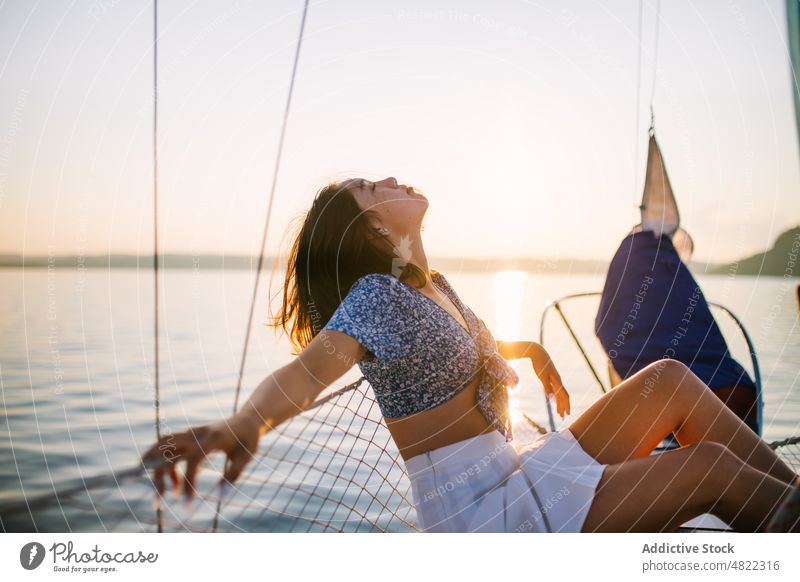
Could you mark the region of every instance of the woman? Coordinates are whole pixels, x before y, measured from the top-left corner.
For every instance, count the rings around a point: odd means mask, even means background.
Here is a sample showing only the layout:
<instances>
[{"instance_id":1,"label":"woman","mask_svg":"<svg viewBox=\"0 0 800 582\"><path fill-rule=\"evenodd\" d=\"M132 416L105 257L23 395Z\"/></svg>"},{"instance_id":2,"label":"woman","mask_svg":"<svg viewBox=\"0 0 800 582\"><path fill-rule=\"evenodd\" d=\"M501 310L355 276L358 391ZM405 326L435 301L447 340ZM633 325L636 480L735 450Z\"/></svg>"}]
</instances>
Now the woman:
<instances>
[{"instance_id":1,"label":"woman","mask_svg":"<svg viewBox=\"0 0 800 582\"><path fill-rule=\"evenodd\" d=\"M570 412L569 396L545 349L532 342L495 342L484 324L460 300L442 275L429 269L419 230L429 201L420 193L389 178L376 182L354 178L320 190L293 244L285 281L282 308L274 323L287 330L299 356L264 379L236 415L160 439L142 458L158 464L153 477L161 494L166 473L178 487L176 461L186 460L183 490L191 498L198 469L206 454L217 449L227 453L225 480L233 483L256 450L260 436L305 409L327 387L357 363L373 388L390 432L409 473L418 520L426 531L670 531L696 515L711 511L742 531L759 531L791 493L797 476L682 364L666 359L640 371L606 394L564 430L545 435L518 450L512 445L506 387L518 382L506 359L528 358L562 418ZM648 454L671 431L685 447L653 456Z\"/></svg>"}]
</instances>

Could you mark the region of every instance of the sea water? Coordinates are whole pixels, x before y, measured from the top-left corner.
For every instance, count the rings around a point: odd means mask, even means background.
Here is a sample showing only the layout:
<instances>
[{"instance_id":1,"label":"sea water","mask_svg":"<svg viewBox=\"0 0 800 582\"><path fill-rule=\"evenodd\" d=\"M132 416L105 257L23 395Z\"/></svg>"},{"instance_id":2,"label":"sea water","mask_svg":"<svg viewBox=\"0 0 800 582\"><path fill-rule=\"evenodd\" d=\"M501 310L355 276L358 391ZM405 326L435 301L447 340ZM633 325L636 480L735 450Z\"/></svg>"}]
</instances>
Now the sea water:
<instances>
[{"instance_id":1,"label":"sea water","mask_svg":"<svg viewBox=\"0 0 800 582\"><path fill-rule=\"evenodd\" d=\"M152 271L131 269L93 270L53 268L0 270L0 384L3 415L0 421L0 515L5 530L76 531L153 531L153 495L148 489L134 497L115 490L96 502L89 494L79 504L55 503L24 515L3 513L2 508L29 497L80 485L84 480L132 466L155 439L154 394L153 288ZM232 409L254 276L250 271L201 270L163 270L160 305L160 391L162 432L167 433L229 416ZM795 280L772 277L698 276L708 298L731 309L745 324L758 352L764 389L764 438L769 441L800 434L800 330ZM566 294L601 290L604 274L569 274L445 272L464 302L502 339L539 341L543 308L552 300ZM270 273L265 271L260 284L240 403L268 373L292 360L290 343L266 325L270 293L276 303L280 273L270 286ZM545 343L572 397L572 415L563 421L555 416L555 428L566 425L602 393L556 313L550 311L544 325ZM268 467L257 467L244 503L229 511L221 526L229 530L267 529L283 516L270 514L263 484L276 479L303 484L303 475L276 474ZM591 329L598 299L589 297L565 303L564 311L604 382L607 376L603 355ZM527 361L513 362L522 381L511 393L512 413L522 411L548 427L544 395ZM722 314L717 318L736 358L751 371L749 353L735 324ZM362 440L354 440L348 457L333 455L324 462L346 464L370 453ZM190 508L191 519L181 523L209 523L214 504ZM384 481L394 479L398 466L378 467ZM357 366L336 383L340 386L359 377ZM200 471L203 478L210 480L216 463ZM292 487L277 488L278 495L288 495ZM310 510L306 501L297 511Z\"/></svg>"}]
</instances>

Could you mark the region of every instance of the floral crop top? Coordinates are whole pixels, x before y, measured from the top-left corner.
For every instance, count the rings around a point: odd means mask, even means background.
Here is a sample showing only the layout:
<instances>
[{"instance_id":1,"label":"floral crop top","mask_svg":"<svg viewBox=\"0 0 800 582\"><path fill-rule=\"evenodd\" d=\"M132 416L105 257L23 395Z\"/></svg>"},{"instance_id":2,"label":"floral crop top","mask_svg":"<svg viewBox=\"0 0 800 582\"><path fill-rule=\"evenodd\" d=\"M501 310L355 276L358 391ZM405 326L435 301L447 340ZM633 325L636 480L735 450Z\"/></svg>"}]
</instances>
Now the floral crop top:
<instances>
[{"instance_id":1,"label":"floral crop top","mask_svg":"<svg viewBox=\"0 0 800 582\"><path fill-rule=\"evenodd\" d=\"M426 295L390 274L368 274L358 279L322 330L335 330L348 334L364 346L367 352L359 363L363 375L371 385L382 413L387 418L403 416L423 411L446 402L468 385L477 374L482 374L477 393L477 404L489 423L509 440L513 439L506 387L514 387L518 381L516 373L498 353L494 339L482 320L463 304L443 275L431 270L432 281L457 307L468 326L469 332L447 311Z\"/></svg>"}]
</instances>

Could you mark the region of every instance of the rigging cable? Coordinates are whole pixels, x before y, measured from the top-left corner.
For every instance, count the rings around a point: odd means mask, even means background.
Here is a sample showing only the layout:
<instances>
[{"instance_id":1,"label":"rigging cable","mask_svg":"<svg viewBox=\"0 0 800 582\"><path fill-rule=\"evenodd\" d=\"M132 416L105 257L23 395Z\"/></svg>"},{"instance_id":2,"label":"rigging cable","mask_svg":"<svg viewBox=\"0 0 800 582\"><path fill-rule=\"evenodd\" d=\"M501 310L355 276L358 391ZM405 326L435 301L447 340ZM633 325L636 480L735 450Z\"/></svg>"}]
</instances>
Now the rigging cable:
<instances>
[{"instance_id":1,"label":"rigging cable","mask_svg":"<svg viewBox=\"0 0 800 582\"><path fill-rule=\"evenodd\" d=\"M152 130L153 156L153 257L154 281L154 394L156 442L160 442L161 438L160 419L159 343L159 275L158 271L159 259L158 224L158 143L157 139L158 115L158 0L154 0L153 5L153 126ZM156 499L156 513L157 529L158 533L163 533L163 514L160 499Z\"/></svg>"},{"instance_id":2,"label":"rigging cable","mask_svg":"<svg viewBox=\"0 0 800 582\"><path fill-rule=\"evenodd\" d=\"M254 311L264 256L266 243L280 167L286 132L293 94L308 9L309 0L305 0L300 25L289 86L284 111L282 124L274 167L265 221L263 229L260 249L245 335L236 388L234 397L233 414L237 412L252 325ZM223 494L219 495L213 523L212 531L216 531ZM226 471L230 463L226 459Z\"/></svg>"},{"instance_id":3,"label":"rigging cable","mask_svg":"<svg viewBox=\"0 0 800 582\"><path fill-rule=\"evenodd\" d=\"M656 19L654 35L653 66L653 79L651 88L650 105L651 118L650 133L654 134L654 118L653 103L655 94L657 78L658 66L659 37L660 25L660 14L661 0L656 0L656 4L655 17Z\"/></svg>"},{"instance_id":4,"label":"rigging cable","mask_svg":"<svg viewBox=\"0 0 800 582\"><path fill-rule=\"evenodd\" d=\"M640 0L639 4L638 45L635 122L634 183L633 193L634 199L634 207L639 208L639 201L640 194L637 193L639 182L638 176L640 155L640 139L639 134L640 128L641 93L642 77L643 27L644 13L643 8L644 0ZM659 47L661 0L655 0L655 20L653 61L653 76L649 101L650 117L649 135L653 135L655 130L654 125L654 112L653 105L657 81L657 67Z\"/></svg>"},{"instance_id":5,"label":"rigging cable","mask_svg":"<svg viewBox=\"0 0 800 582\"><path fill-rule=\"evenodd\" d=\"M640 109L641 93L641 73L642 51L643 8L643 0L639 0L638 36L638 48L637 71L636 94L635 121L635 138L634 161L634 186L632 189L634 200L633 208L638 208L637 202L638 198L637 194L638 182L639 154Z\"/></svg>"}]
</instances>

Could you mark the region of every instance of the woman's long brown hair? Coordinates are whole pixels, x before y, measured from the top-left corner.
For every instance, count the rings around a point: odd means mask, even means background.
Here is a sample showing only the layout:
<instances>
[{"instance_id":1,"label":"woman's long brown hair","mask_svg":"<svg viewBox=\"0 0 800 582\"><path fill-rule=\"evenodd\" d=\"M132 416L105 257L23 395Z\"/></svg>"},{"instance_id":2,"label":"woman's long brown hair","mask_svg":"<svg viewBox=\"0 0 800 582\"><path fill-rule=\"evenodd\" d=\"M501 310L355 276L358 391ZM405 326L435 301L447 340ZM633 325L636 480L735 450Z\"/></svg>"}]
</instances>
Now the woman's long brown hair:
<instances>
[{"instance_id":1,"label":"woman's long brown hair","mask_svg":"<svg viewBox=\"0 0 800 582\"><path fill-rule=\"evenodd\" d=\"M375 233L369 221L369 212L359 207L351 191L335 182L319 190L310 209L304 216L290 249L284 282L281 309L269 324L276 328L280 327L287 333L297 353L309 343L325 325L357 279L371 273L392 273L392 261L396 256L392 245L387 238ZM425 282L425 275L415 264L406 263L399 278L420 288Z\"/></svg>"}]
</instances>

